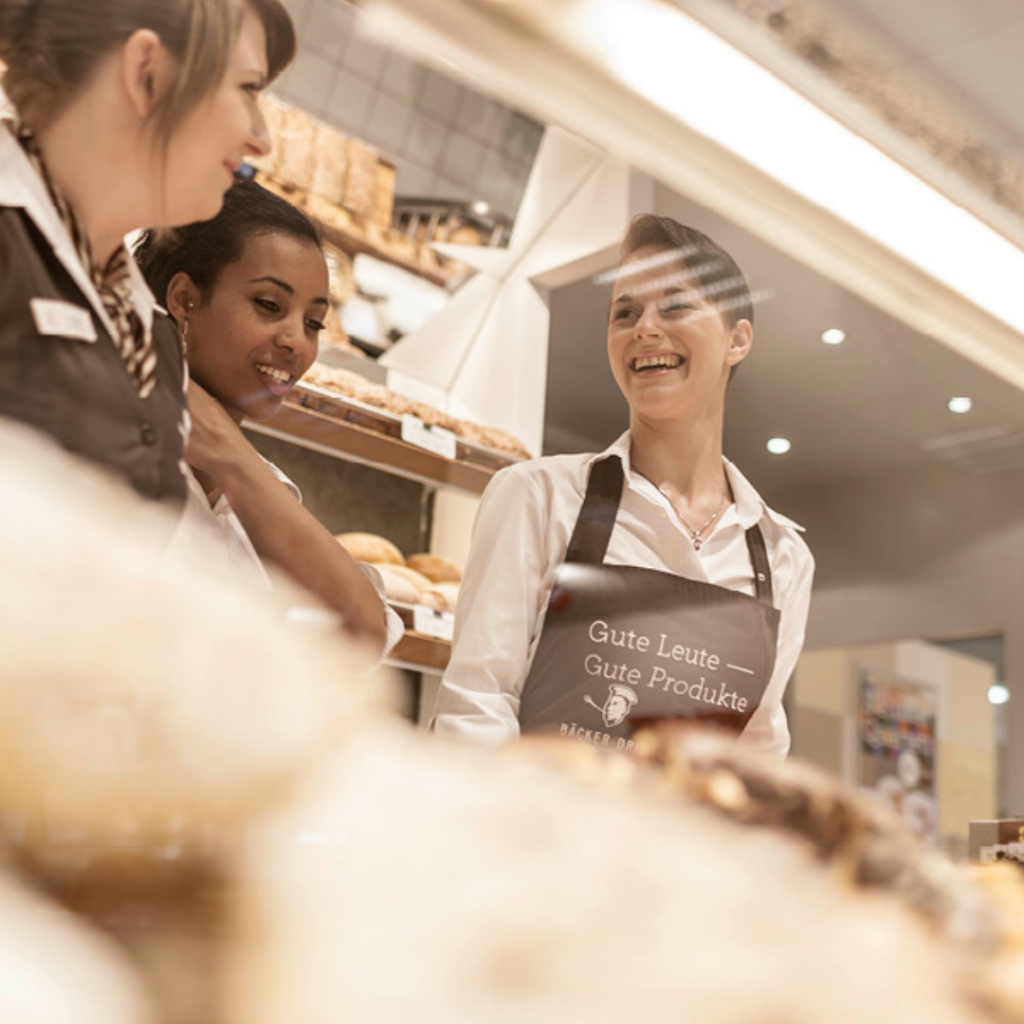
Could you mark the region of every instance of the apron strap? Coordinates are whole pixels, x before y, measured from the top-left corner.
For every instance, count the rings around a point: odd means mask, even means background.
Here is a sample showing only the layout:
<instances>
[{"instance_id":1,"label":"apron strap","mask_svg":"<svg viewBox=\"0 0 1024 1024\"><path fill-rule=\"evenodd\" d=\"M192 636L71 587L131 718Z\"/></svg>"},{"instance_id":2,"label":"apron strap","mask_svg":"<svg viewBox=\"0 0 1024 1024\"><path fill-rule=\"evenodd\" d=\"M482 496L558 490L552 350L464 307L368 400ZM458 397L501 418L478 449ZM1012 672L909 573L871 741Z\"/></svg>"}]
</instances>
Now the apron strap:
<instances>
[{"instance_id":1,"label":"apron strap","mask_svg":"<svg viewBox=\"0 0 1024 1024\"><path fill-rule=\"evenodd\" d=\"M602 564L607 550L616 519L624 481L622 461L616 454L592 464L588 478L586 494L564 559L566 563Z\"/></svg>"},{"instance_id":2,"label":"apron strap","mask_svg":"<svg viewBox=\"0 0 1024 1024\"><path fill-rule=\"evenodd\" d=\"M755 590L758 600L774 608L772 576L765 541L758 525L756 524L745 532L755 578Z\"/></svg>"}]
</instances>

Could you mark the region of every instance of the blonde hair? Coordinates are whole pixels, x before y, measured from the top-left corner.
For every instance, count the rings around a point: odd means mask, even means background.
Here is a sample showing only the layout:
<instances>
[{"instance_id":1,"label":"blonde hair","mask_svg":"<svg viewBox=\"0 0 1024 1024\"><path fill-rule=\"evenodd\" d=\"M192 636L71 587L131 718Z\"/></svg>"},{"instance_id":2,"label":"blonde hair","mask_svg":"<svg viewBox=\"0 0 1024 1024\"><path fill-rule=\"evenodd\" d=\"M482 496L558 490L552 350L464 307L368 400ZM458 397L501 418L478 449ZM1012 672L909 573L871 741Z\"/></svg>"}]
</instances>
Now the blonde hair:
<instances>
[{"instance_id":1,"label":"blonde hair","mask_svg":"<svg viewBox=\"0 0 1024 1024\"><path fill-rule=\"evenodd\" d=\"M36 131L50 122L77 93L87 85L103 59L139 30L151 29L181 65L176 79L151 114L156 137L166 143L177 125L223 78L245 9L252 10L262 21L267 37L268 80L273 80L294 57L297 45L293 23L281 0L93 0L0 0L0 60L8 64L0 84L20 116Z\"/></svg>"}]
</instances>

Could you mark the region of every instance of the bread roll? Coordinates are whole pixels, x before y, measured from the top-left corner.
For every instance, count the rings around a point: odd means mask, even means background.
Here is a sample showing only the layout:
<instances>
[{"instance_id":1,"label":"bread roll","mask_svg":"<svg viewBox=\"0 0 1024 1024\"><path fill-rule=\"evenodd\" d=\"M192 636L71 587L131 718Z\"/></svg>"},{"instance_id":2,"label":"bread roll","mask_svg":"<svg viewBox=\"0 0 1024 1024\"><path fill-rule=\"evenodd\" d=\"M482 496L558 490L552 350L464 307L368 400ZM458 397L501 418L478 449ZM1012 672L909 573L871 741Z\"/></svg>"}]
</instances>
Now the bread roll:
<instances>
[{"instance_id":1,"label":"bread roll","mask_svg":"<svg viewBox=\"0 0 1024 1024\"><path fill-rule=\"evenodd\" d=\"M462 572L459 566L452 560L442 556L426 553L417 553L408 557L405 563L408 567L417 571L434 583L459 583L462 578Z\"/></svg>"},{"instance_id":2,"label":"bread roll","mask_svg":"<svg viewBox=\"0 0 1024 1024\"><path fill-rule=\"evenodd\" d=\"M420 600L420 590L410 581L395 571L399 567L389 563L378 563L373 566L380 575L384 588L385 594L388 600L406 604L417 604Z\"/></svg>"},{"instance_id":3,"label":"bread roll","mask_svg":"<svg viewBox=\"0 0 1024 1024\"><path fill-rule=\"evenodd\" d=\"M443 610L455 613L460 586L460 584L451 582L442 582L433 584L431 592L441 597L444 602L444 606Z\"/></svg>"},{"instance_id":4,"label":"bread roll","mask_svg":"<svg viewBox=\"0 0 1024 1024\"><path fill-rule=\"evenodd\" d=\"M518 459L528 459L532 457L528 449L516 438L510 434L497 428L484 426L467 420L458 420L456 428L456 433L465 440L491 449Z\"/></svg>"},{"instance_id":5,"label":"bread roll","mask_svg":"<svg viewBox=\"0 0 1024 1024\"><path fill-rule=\"evenodd\" d=\"M430 609L435 612L448 612L449 610L446 599L439 593L435 589L420 591L418 603Z\"/></svg>"},{"instance_id":6,"label":"bread roll","mask_svg":"<svg viewBox=\"0 0 1024 1024\"><path fill-rule=\"evenodd\" d=\"M405 579L411 584L420 592L426 592L433 589L433 583L427 578L419 572L403 564L391 566L392 570L398 575Z\"/></svg>"},{"instance_id":7,"label":"bread roll","mask_svg":"<svg viewBox=\"0 0 1024 1024\"><path fill-rule=\"evenodd\" d=\"M404 566L404 558L400 550L391 542L385 538L375 534L362 532L349 532L337 535L336 539L354 559L379 565Z\"/></svg>"}]
</instances>

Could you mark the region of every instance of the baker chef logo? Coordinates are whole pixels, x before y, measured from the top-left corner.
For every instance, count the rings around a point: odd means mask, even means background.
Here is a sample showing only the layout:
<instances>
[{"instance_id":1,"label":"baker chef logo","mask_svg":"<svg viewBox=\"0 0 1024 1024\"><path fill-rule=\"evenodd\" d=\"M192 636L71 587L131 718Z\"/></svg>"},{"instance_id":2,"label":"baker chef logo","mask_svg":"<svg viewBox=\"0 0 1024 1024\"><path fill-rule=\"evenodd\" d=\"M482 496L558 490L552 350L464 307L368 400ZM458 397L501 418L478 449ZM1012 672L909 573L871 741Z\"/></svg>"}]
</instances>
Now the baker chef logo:
<instances>
[{"instance_id":1,"label":"baker chef logo","mask_svg":"<svg viewBox=\"0 0 1024 1024\"><path fill-rule=\"evenodd\" d=\"M601 713L605 727L613 728L621 724L628 716L638 701L636 693L628 686L621 684L610 684L608 696L603 707L599 706L589 695L585 695L583 700Z\"/></svg>"}]
</instances>

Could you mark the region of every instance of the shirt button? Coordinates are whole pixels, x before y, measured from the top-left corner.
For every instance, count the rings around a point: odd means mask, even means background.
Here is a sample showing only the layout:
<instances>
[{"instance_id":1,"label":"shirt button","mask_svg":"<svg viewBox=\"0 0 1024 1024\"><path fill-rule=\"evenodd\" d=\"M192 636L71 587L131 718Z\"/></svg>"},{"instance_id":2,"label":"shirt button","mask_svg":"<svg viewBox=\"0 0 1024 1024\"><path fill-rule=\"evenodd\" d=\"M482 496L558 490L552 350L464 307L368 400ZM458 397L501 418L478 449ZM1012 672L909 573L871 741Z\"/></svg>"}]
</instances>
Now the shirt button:
<instances>
[{"instance_id":1,"label":"shirt button","mask_svg":"<svg viewBox=\"0 0 1024 1024\"><path fill-rule=\"evenodd\" d=\"M157 431L151 424L147 422L140 427L140 438L144 445L149 446L155 445L157 441Z\"/></svg>"}]
</instances>

